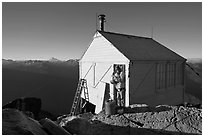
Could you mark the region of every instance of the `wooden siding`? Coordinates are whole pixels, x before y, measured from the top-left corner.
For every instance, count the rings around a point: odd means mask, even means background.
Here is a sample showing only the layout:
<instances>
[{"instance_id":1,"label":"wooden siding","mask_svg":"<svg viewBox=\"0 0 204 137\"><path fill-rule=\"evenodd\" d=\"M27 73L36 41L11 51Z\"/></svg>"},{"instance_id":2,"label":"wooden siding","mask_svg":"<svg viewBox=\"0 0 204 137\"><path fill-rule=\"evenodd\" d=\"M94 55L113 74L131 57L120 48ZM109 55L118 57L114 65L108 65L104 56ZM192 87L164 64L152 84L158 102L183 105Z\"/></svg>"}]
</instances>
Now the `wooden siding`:
<instances>
[{"instance_id":1,"label":"wooden siding","mask_svg":"<svg viewBox=\"0 0 204 137\"><path fill-rule=\"evenodd\" d=\"M113 67L111 63L96 63L95 70L95 76L96 84L99 82L110 83L111 77L113 70L112 66Z\"/></svg>"},{"instance_id":2,"label":"wooden siding","mask_svg":"<svg viewBox=\"0 0 204 137\"><path fill-rule=\"evenodd\" d=\"M115 61L122 62L129 62L129 60L118 50L106 39L100 34L98 33L96 33L92 42L87 50L81 59L82 62L86 61L91 62L108 62L106 61L113 62L117 62Z\"/></svg>"},{"instance_id":3,"label":"wooden siding","mask_svg":"<svg viewBox=\"0 0 204 137\"><path fill-rule=\"evenodd\" d=\"M113 98L114 93L113 90L113 86L110 82L112 73L113 73L113 63L107 62L94 62L96 63L90 62L81 62L80 64L81 70L80 68L82 74L81 75L83 79L86 74L85 80L86 78L88 85L89 98L91 103L97 106L96 107L95 113L99 113L102 109L104 101L105 88L106 84L110 84L110 95L113 100L114 96ZM126 92L125 103L127 107L129 104L129 92L127 91ZM122 63L126 65L126 79L127 83L129 80L128 76L129 70L128 71L129 65L129 64ZM82 97L84 98L83 92L81 96ZM129 86L128 82L127 84L126 82L126 86ZM129 87L126 87L126 88L128 91ZM95 83L95 85L92 84ZM93 81L94 80L96 81Z\"/></svg>"},{"instance_id":4,"label":"wooden siding","mask_svg":"<svg viewBox=\"0 0 204 137\"><path fill-rule=\"evenodd\" d=\"M88 85L88 90L90 102L97 106L96 107L95 113L99 113L102 109L102 107L104 100L105 87L106 83L109 83L110 85L111 75L113 71L113 66L111 63L99 63L85 62L81 62L82 77L83 79L86 74L85 80L86 78ZM85 98L84 97L83 93L82 93L81 97ZM94 82L95 84L95 85L93 84Z\"/></svg>"},{"instance_id":5,"label":"wooden siding","mask_svg":"<svg viewBox=\"0 0 204 137\"><path fill-rule=\"evenodd\" d=\"M146 64L142 63L138 63L138 64L134 62L133 64L130 64L130 78L129 82L130 92L130 104L133 104L137 102L135 99L139 97L145 97L145 96L150 94L154 94L155 84L155 63L148 63Z\"/></svg>"},{"instance_id":6,"label":"wooden siding","mask_svg":"<svg viewBox=\"0 0 204 137\"><path fill-rule=\"evenodd\" d=\"M157 92L155 87L156 83L155 82L156 78L155 80L156 63L140 63L134 62L133 65L130 65L130 104L135 104L139 103L139 104L143 103L147 104L151 106L155 106L161 104L166 104L173 105L177 104L182 103L183 99L182 100L184 86L182 85L177 86L165 89L163 91Z\"/></svg>"},{"instance_id":7,"label":"wooden siding","mask_svg":"<svg viewBox=\"0 0 204 137\"><path fill-rule=\"evenodd\" d=\"M113 73L113 64L129 64L129 60L119 51L107 40L99 33L95 33L94 39L80 61L80 78L84 78L87 79L89 96L90 102L97 106L96 107L95 113L99 113L102 109L104 100L104 96L106 83L110 84L110 93L112 97L113 95L113 86L110 82L112 73ZM84 97L83 92L81 96L82 97Z\"/></svg>"},{"instance_id":8,"label":"wooden siding","mask_svg":"<svg viewBox=\"0 0 204 137\"><path fill-rule=\"evenodd\" d=\"M81 63L80 67L81 65L81 78L86 79L87 79L87 84L91 86L93 86L93 70L94 72L93 67L93 63L91 62L81 62L80 65Z\"/></svg>"},{"instance_id":9,"label":"wooden siding","mask_svg":"<svg viewBox=\"0 0 204 137\"><path fill-rule=\"evenodd\" d=\"M146 104L150 106L154 107L158 105L177 105L183 103L183 86L179 86L176 88L170 88L164 91L164 92L155 93L149 92L151 93L145 96L139 96L134 98L134 104Z\"/></svg>"}]
</instances>

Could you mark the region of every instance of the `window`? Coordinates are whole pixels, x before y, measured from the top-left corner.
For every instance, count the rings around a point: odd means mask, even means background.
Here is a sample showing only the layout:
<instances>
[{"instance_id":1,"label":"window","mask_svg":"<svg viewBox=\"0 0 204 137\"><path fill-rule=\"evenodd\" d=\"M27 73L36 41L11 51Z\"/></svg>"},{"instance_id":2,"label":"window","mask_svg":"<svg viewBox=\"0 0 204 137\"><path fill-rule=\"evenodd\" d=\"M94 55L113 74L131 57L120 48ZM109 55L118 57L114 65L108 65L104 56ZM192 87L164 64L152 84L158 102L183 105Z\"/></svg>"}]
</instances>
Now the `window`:
<instances>
[{"instance_id":1,"label":"window","mask_svg":"<svg viewBox=\"0 0 204 137\"><path fill-rule=\"evenodd\" d=\"M183 64L179 63L177 63L176 68L176 85L182 85L183 83L183 70L182 72L183 68Z\"/></svg>"},{"instance_id":2,"label":"window","mask_svg":"<svg viewBox=\"0 0 204 137\"><path fill-rule=\"evenodd\" d=\"M159 64L157 64L157 70L156 83L156 87L157 89L161 89L165 88L165 64L163 63Z\"/></svg>"},{"instance_id":3,"label":"window","mask_svg":"<svg viewBox=\"0 0 204 137\"><path fill-rule=\"evenodd\" d=\"M175 72L176 74L175 69L175 63L167 63L167 87L170 87L175 86Z\"/></svg>"},{"instance_id":4,"label":"window","mask_svg":"<svg viewBox=\"0 0 204 137\"><path fill-rule=\"evenodd\" d=\"M156 69L156 90L159 90L170 87L174 87L176 85L182 85L183 83L183 65L180 63L175 63L169 62L171 63L158 63Z\"/></svg>"}]
</instances>

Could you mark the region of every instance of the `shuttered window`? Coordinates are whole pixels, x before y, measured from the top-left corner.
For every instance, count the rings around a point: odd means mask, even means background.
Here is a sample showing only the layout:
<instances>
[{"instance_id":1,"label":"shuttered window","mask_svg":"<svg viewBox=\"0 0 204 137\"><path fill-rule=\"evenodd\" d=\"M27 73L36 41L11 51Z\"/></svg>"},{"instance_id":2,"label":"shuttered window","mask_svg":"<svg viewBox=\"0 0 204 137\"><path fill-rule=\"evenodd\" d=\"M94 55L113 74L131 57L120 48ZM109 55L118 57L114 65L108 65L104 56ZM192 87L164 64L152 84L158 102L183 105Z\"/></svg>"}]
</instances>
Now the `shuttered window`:
<instances>
[{"instance_id":1,"label":"shuttered window","mask_svg":"<svg viewBox=\"0 0 204 137\"><path fill-rule=\"evenodd\" d=\"M183 70L182 72L183 68L183 64L177 64L176 67L176 85L182 85L183 83Z\"/></svg>"},{"instance_id":2,"label":"shuttered window","mask_svg":"<svg viewBox=\"0 0 204 137\"><path fill-rule=\"evenodd\" d=\"M156 83L156 87L157 89L161 89L165 88L165 64L163 63L159 64L157 64L157 70Z\"/></svg>"},{"instance_id":3,"label":"shuttered window","mask_svg":"<svg viewBox=\"0 0 204 137\"><path fill-rule=\"evenodd\" d=\"M178 63L158 63L156 69L156 90L161 90L166 88L173 87L177 85L182 85L183 83L183 68L181 62L180 64Z\"/></svg>"},{"instance_id":4,"label":"shuttered window","mask_svg":"<svg viewBox=\"0 0 204 137\"><path fill-rule=\"evenodd\" d=\"M175 75L176 71L175 70L175 65L177 64L173 63L167 63L167 87L171 87L175 86Z\"/></svg>"}]
</instances>

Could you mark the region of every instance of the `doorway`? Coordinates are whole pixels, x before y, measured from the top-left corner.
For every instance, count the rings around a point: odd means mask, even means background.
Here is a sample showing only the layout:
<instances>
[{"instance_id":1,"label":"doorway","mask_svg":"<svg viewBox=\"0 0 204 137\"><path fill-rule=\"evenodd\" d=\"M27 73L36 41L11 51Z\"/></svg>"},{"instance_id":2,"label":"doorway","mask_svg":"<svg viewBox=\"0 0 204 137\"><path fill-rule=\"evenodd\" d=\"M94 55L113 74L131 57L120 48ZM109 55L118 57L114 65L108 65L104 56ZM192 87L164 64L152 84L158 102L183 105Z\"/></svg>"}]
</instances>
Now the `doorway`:
<instances>
[{"instance_id":1,"label":"doorway","mask_svg":"<svg viewBox=\"0 0 204 137\"><path fill-rule=\"evenodd\" d=\"M126 85L126 77L125 73L126 75L125 64L114 64L113 67L113 73L114 75L119 68L120 73L121 83L122 92L122 96L121 99L122 99L121 101L123 102L123 106L125 106L125 99ZM112 85L114 85L113 88L113 98L116 102L118 105L117 91L118 91L115 84Z\"/></svg>"}]
</instances>

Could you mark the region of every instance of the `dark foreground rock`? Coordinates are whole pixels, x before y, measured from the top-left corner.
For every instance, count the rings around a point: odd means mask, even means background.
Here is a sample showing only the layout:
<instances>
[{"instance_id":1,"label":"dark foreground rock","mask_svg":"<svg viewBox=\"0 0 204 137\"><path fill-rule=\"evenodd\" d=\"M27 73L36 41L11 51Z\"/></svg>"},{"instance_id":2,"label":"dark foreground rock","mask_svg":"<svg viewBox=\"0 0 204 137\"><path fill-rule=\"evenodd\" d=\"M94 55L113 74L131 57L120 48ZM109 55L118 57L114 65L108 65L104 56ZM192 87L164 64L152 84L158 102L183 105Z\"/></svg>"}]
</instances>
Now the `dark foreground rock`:
<instances>
[{"instance_id":1,"label":"dark foreground rock","mask_svg":"<svg viewBox=\"0 0 204 137\"><path fill-rule=\"evenodd\" d=\"M27 97L25 98L18 98L12 101L7 103L7 104L2 107L4 109L8 108L19 109L17 110L21 111L28 116L36 120L38 120L46 118L50 118L52 120L56 120L57 116L57 115L51 113L45 110L41 110L42 102L40 98L31 97Z\"/></svg>"},{"instance_id":2,"label":"dark foreground rock","mask_svg":"<svg viewBox=\"0 0 204 137\"><path fill-rule=\"evenodd\" d=\"M20 111L15 109L3 109L2 112L2 134L5 135L46 135L47 133L43 130L41 124L40 126L39 122L25 115Z\"/></svg>"},{"instance_id":3,"label":"dark foreground rock","mask_svg":"<svg viewBox=\"0 0 204 137\"><path fill-rule=\"evenodd\" d=\"M39 121L39 122L48 133L52 135L71 135L71 134L55 122L47 118L45 119L43 119Z\"/></svg>"},{"instance_id":4,"label":"dark foreground rock","mask_svg":"<svg viewBox=\"0 0 204 137\"><path fill-rule=\"evenodd\" d=\"M41 99L39 98L32 97L29 97L25 98L19 98L12 101L8 103L2 107L3 109L8 108L12 108L17 109L21 111L27 112L31 112L33 114L33 118L37 119L35 118L37 118L39 113L41 110Z\"/></svg>"}]
</instances>

